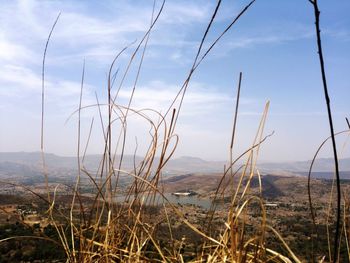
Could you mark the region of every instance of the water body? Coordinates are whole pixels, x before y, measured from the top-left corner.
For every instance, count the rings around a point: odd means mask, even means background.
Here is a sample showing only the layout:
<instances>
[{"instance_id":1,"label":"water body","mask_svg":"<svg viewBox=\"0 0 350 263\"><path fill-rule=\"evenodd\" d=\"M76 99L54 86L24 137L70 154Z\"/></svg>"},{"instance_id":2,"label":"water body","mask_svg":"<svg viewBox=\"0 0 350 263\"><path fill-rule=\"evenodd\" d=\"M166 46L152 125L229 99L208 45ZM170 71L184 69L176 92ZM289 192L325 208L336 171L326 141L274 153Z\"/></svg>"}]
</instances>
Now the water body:
<instances>
[{"instance_id":1,"label":"water body","mask_svg":"<svg viewBox=\"0 0 350 263\"><path fill-rule=\"evenodd\" d=\"M167 200L172 204L179 205L193 205L201 207L204 209L210 209L211 203L212 205L212 200L208 198L201 198L197 195L187 196L177 196L170 193L165 193L164 195ZM153 204L160 205L169 203L159 194L156 194L156 197ZM124 202L129 203L133 200L133 196L132 195L129 199L126 195L121 195L116 198L117 202ZM153 203L150 201L152 201L150 197L146 200L147 195L145 195L145 199L143 200L147 201L147 205Z\"/></svg>"}]
</instances>

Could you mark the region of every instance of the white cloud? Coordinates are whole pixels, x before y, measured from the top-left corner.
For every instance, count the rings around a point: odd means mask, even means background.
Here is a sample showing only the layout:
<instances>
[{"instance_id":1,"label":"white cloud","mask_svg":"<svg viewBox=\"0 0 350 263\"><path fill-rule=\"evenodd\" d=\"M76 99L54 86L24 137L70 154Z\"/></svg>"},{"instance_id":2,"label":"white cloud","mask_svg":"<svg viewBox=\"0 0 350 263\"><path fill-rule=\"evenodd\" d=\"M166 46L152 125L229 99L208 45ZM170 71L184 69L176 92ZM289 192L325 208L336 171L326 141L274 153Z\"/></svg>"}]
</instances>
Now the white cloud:
<instances>
[{"instance_id":1,"label":"white cloud","mask_svg":"<svg viewBox=\"0 0 350 263\"><path fill-rule=\"evenodd\" d=\"M221 91L217 88L206 85L202 83L195 82L191 82L185 95L182 114L187 116L191 116L199 114L205 114L214 110L221 110L228 107L231 108L234 100L232 95ZM136 109L151 108L160 111L164 113L172 103L181 87L159 81L153 81L146 85L142 85L136 88L133 99L132 107ZM126 103L130 97L131 93L131 89L120 90L119 97L122 103ZM255 102L251 99L241 98L240 102L244 105L250 105ZM179 99L178 99L175 105L178 105Z\"/></svg>"},{"instance_id":2,"label":"white cloud","mask_svg":"<svg viewBox=\"0 0 350 263\"><path fill-rule=\"evenodd\" d=\"M201 3L197 2L197 3L186 1L182 3L175 3L170 1L165 4L164 11L161 18L161 21L170 24L189 24L199 22L203 22L207 20L212 8L212 6L209 2L205 3L201 2Z\"/></svg>"},{"instance_id":3,"label":"white cloud","mask_svg":"<svg viewBox=\"0 0 350 263\"><path fill-rule=\"evenodd\" d=\"M331 30L330 28L322 31L323 33L339 40L341 40L345 42L349 42L350 40L350 32L346 29L336 29L332 28Z\"/></svg>"},{"instance_id":4,"label":"white cloud","mask_svg":"<svg viewBox=\"0 0 350 263\"><path fill-rule=\"evenodd\" d=\"M289 35L272 33L264 35L252 36L240 37L232 41L227 42L226 46L230 49L242 48L253 47L257 45L270 44L277 44L305 39L312 38L314 35L313 31L307 31L303 30L302 32L297 32L294 34L287 34Z\"/></svg>"},{"instance_id":5,"label":"white cloud","mask_svg":"<svg viewBox=\"0 0 350 263\"><path fill-rule=\"evenodd\" d=\"M1 43L0 48L0 58L14 61L20 57L22 66L29 63L40 64L47 36L57 15L61 12L60 18L53 33L48 52L48 65L64 66L81 61L85 58L92 62L105 65L111 61L116 53L135 40L140 40L149 27L152 13L152 1L148 4L138 3L133 4L127 1L123 1L116 3L108 3L112 6L107 8L103 5L99 6L104 15L95 13L93 3L72 3L68 1L42 1L28 0L7 2L0 12L0 17L7 23L0 26ZM173 56L173 61L181 62L183 57L183 48L195 48L197 43L186 39L189 28L193 28L200 23L206 22L213 6L208 3L182 1L184 2L167 2L151 36L150 47L155 46L152 50L154 59L161 59L157 54L157 47L171 48L173 54L179 54ZM155 12L159 10L160 1ZM9 11L16 10L16 12Z\"/></svg>"},{"instance_id":6,"label":"white cloud","mask_svg":"<svg viewBox=\"0 0 350 263\"><path fill-rule=\"evenodd\" d=\"M18 96L29 95L33 95L40 91L41 84L41 80L39 75L34 73L32 70L19 66L8 64L3 66L0 75L0 83L1 87L0 92L2 96L14 97Z\"/></svg>"},{"instance_id":7,"label":"white cloud","mask_svg":"<svg viewBox=\"0 0 350 263\"><path fill-rule=\"evenodd\" d=\"M0 73L0 85L1 87L0 92L2 103L7 104L16 103L21 104L25 101L34 101L38 102L41 97L41 72L33 72L31 69L12 65L5 65ZM54 78L48 76L45 82L45 87L46 103L53 107L61 110L67 117L71 110L72 112L72 107L77 108L80 93L81 83L67 80L54 79ZM88 84L84 84L84 100L89 103L93 101L93 93L94 87ZM70 109L66 107L70 105Z\"/></svg>"},{"instance_id":8,"label":"white cloud","mask_svg":"<svg viewBox=\"0 0 350 263\"><path fill-rule=\"evenodd\" d=\"M26 47L25 46L18 43L13 43L3 38L0 38L0 60L4 62L5 60L6 62L13 61L28 61L33 58L34 54Z\"/></svg>"}]
</instances>

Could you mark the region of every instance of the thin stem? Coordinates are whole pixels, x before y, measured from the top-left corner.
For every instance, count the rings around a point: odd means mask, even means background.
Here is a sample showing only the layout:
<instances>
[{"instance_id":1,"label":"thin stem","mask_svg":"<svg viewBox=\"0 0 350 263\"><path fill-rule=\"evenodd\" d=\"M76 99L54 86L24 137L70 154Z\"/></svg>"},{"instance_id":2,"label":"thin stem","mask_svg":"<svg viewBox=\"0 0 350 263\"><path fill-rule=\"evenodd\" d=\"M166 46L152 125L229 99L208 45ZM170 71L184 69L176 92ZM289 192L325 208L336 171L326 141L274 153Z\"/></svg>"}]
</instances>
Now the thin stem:
<instances>
[{"instance_id":1,"label":"thin stem","mask_svg":"<svg viewBox=\"0 0 350 263\"><path fill-rule=\"evenodd\" d=\"M234 118L233 123L232 133L230 147L230 154L229 159L230 163L232 163L233 157L233 148L235 136L237 119L238 113L239 102L241 86L242 76L242 72L240 72L239 76L239 80L238 84L236 101ZM231 172L231 178L232 176L232 166L230 170ZM232 180L232 187L234 183Z\"/></svg>"},{"instance_id":2,"label":"thin stem","mask_svg":"<svg viewBox=\"0 0 350 263\"><path fill-rule=\"evenodd\" d=\"M333 262L338 262L337 257L338 259L339 241L339 234L341 215L341 195L340 180L338 159L336 147L336 143L335 139L333 123L329 96L326 77L324 61L323 56L321 39L320 20L319 21L320 16L320 12L318 7L317 0L310 1L314 7L315 23L315 27L316 31L318 52L321 71L323 85L325 98L327 109L330 131L331 135L333 152L334 158L335 169L337 192L337 210L336 229L334 243Z\"/></svg>"},{"instance_id":3,"label":"thin stem","mask_svg":"<svg viewBox=\"0 0 350 263\"><path fill-rule=\"evenodd\" d=\"M51 36L57 23L61 13L59 13L51 29L46 42L43 56L42 65L42 80L41 84L42 88L41 98L42 96L41 111L41 145L40 143L41 154L43 169L45 180L46 187L48 196L48 200L50 201L50 195L48 183L48 175L45 162L44 145L44 120L45 100L45 67L46 55Z\"/></svg>"},{"instance_id":4,"label":"thin stem","mask_svg":"<svg viewBox=\"0 0 350 263\"><path fill-rule=\"evenodd\" d=\"M316 223L316 216L312 202L311 189L311 175L314 163L319 153L328 140L331 139L331 136L330 136L324 140L320 145L315 153L310 165L308 175L308 181L307 185L308 191L308 198L309 202L310 212L312 218L313 224L313 233L316 233L317 239L316 237L316 242L315 246L317 249L318 245L318 229ZM347 130L346 130L333 134L336 136L350 131ZM312 243L314 242L313 237L312 235L311 238Z\"/></svg>"}]
</instances>

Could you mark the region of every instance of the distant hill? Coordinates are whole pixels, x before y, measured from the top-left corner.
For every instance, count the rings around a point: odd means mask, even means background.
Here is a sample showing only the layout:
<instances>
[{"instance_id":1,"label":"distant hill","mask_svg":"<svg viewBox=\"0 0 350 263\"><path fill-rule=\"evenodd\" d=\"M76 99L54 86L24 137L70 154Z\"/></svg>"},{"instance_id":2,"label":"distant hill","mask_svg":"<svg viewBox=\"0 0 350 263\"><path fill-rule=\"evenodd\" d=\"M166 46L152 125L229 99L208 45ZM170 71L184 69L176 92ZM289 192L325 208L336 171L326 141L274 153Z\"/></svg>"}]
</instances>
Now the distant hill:
<instances>
[{"instance_id":1,"label":"distant hill","mask_svg":"<svg viewBox=\"0 0 350 263\"><path fill-rule=\"evenodd\" d=\"M41 174L42 165L41 152L0 152L0 175L9 174L14 174L18 173L22 175L32 176L37 174ZM226 162L222 161L207 161L200 158L184 156L183 157L171 159L166 165L163 170L164 175L184 174L193 173L221 173ZM309 169L311 161L300 161L302 162L258 163L257 167L263 173L282 175L288 175L305 176ZM47 153L45 156L45 161L48 168L52 170L59 170L63 173L66 171L77 171L77 157L68 157ZM333 159L329 158L321 158L316 160L313 170L313 178L332 178L334 168ZM87 155L84 160L84 164L86 168L92 171L96 171L101 163L102 155ZM134 160L137 166L142 162L142 158L138 156L125 155L122 164L122 169L129 170L133 169L134 165ZM344 179L350 179L350 158L340 159L340 168ZM119 163L115 163L115 167L119 167ZM156 158L155 163L158 163L159 159Z\"/></svg>"},{"instance_id":2,"label":"distant hill","mask_svg":"<svg viewBox=\"0 0 350 263\"><path fill-rule=\"evenodd\" d=\"M279 171L297 173L303 175L308 172L311 164L311 160L307 160L309 161L287 162L265 163L258 164L260 170L267 172L277 172ZM331 158L320 158L315 161L312 171L320 173L333 173L334 169L334 160ZM340 171L350 171L350 158L339 159L339 165Z\"/></svg>"},{"instance_id":3,"label":"distant hill","mask_svg":"<svg viewBox=\"0 0 350 263\"><path fill-rule=\"evenodd\" d=\"M198 172L215 172L222 171L224 166L225 162L216 162L206 161L202 159L193 157L181 157L179 158L174 158L168 162L163 170L164 172L175 173ZM0 152L0 163L15 163L24 165L28 165L32 167L42 167L42 158L40 152ZM45 162L48 168L56 168L77 169L77 157L69 157L59 156L54 154L46 153L45 156ZM97 170L101 162L102 155L86 155L83 163L87 169L93 170ZM122 169L127 169L125 170L133 169L135 160L136 165L140 164L143 159L137 155L135 158L131 155L124 155L122 165ZM115 162L115 168L119 166L119 162ZM157 164L160 159L156 158L155 163Z\"/></svg>"},{"instance_id":4,"label":"distant hill","mask_svg":"<svg viewBox=\"0 0 350 263\"><path fill-rule=\"evenodd\" d=\"M311 178L324 179L332 179L334 176L334 172L312 172L311 174ZM350 171L340 171L340 177L341 179L350 180ZM308 172L301 172L300 174L303 176L308 176Z\"/></svg>"}]
</instances>

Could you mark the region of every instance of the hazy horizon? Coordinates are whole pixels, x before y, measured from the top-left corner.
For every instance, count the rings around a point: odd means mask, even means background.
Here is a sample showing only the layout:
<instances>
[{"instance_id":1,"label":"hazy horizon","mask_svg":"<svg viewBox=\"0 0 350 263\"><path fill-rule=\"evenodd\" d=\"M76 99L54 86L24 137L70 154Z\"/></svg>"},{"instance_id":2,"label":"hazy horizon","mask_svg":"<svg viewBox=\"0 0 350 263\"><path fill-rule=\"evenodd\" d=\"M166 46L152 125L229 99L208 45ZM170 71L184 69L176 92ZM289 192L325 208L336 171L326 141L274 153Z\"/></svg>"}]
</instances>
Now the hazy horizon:
<instances>
[{"instance_id":1,"label":"hazy horizon","mask_svg":"<svg viewBox=\"0 0 350 263\"><path fill-rule=\"evenodd\" d=\"M291 163L306 162L311 161L311 157L310 159L298 160L285 160L281 161L265 160L260 158L257 163L273 163L271 164L277 163L275 164L282 163ZM191 158L198 159L209 162L226 162L229 160L225 159L209 159L203 158L196 156L184 155L180 155L182 156L176 156L172 159ZM0 154L18 154L22 153L27 154L41 154L41 151L12 151L6 152L4 151L0 151ZM54 155L58 157L69 158L75 158L78 156L76 155L63 155L51 152L44 152L45 154L50 155ZM85 156L101 156L104 154L102 153L90 153ZM320 157L316 159L326 160L333 159L333 156L329 156L327 157ZM124 156L135 156L126 152ZM136 157L138 157L142 158L144 156L140 155L136 155ZM350 157L343 157L345 158L340 158L343 159L349 159ZM243 157L241 161L246 161ZM155 157L159 158L159 155Z\"/></svg>"},{"instance_id":2,"label":"hazy horizon","mask_svg":"<svg viewBox=\"0 0 350 263\"><path fill-rule=\"evenodd\" d=\"M330 135L316 48L313 9L307 0L284 2L274 0L269 2L257 1L220 42L199 68L190 83L176 129L179 139L179 144L174 157L191 156L209 160L227 160L231 135L236 90L239 72L243 71L243 78L234 151L235 157L249 148L253 141L266 100L271 102L264 134L276 133L262 145L259 160L266 162L277 162L310 160L323 140ZM77 114L67 122L68 117L78 108L82 67L85 58L85 77L82 105L86 106L96 103L95 91L101 102L106 102L108 69L114 57L122 48L143 37L150 23L153 1L119 2L107 1L102 4L98 2L42 1L2 1L0 35L0 152L40 151L41 85L41 65L46 39L57 14L61 14L48 48L46 64L45 138L45 152L66 156L76 156L77 146ZM191 66L203 33L215 6L215 2L187 1L167 1L163 11L151 34L132 105L134 109L152 108L164 113L184 81ZM335 4L328 1L320 1L322 34L325 60L335 131L347 129L345 117L350 117L350 84L348 70L350 66L350 2L341 0ZM129 119L126 153L141 155L147 150L149 125L132 115ZM104 144L97 108L82 111L82 151L87 140L91 120L94 116L94 127L87 153L92 154L102 153ZM219 11L217 20L208 36L207 45L224 29L248 1L239 2L225 1ZM130 73L121 90L117 102L122 105L127 104L138 66L137 62L132 65ZM122 73L137 44L133 44L119 59L116 66ZM337 137L339 158L350 157L350 149L343 146L348 139L345 135ZM320 157L332 157L330 144L320 153ZM116 126L113 130L117 138L120 127ZM156 2L156 13L160 6L160 1ZM102 108L103 117L107 116L106 109Z\"/></svg>"}]
</instances>

